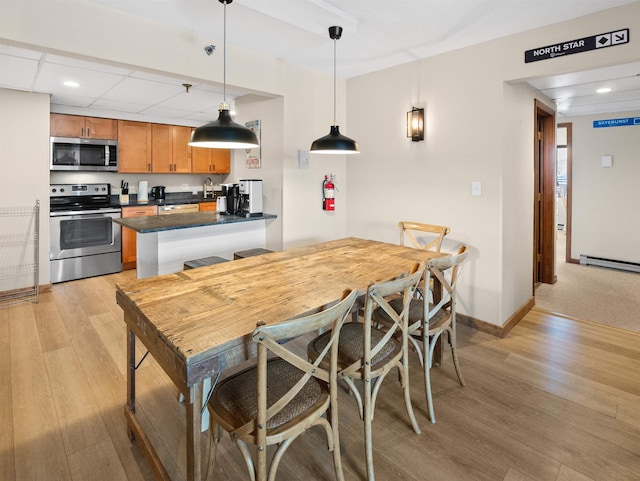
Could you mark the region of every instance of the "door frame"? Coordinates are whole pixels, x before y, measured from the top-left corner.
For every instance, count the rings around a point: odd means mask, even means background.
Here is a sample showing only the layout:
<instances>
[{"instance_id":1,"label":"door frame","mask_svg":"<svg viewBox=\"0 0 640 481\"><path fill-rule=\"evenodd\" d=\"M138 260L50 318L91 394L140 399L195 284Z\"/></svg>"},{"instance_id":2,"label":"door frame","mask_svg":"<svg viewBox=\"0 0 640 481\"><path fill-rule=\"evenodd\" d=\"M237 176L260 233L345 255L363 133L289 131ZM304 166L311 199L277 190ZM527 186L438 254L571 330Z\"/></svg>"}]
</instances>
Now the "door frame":
<instances>
[{"instance_id":1,"label":"door frame","mask_svg":"<svg viewBox=\"0 0 640 481\"><path fill-rule=\"evenodd\" d=\"M557 281L555 267L556 207L556 146L555 141L556 133L555 110L536 99L534 107L534 226L533 253L533 285L540 283L553 284Z\"/></svg>"},{"instance_id":2,"label":"door frame","mask_svg":"<svg viewBox=\"0 0 640 481\"><path fill-rule=\"evenodd\" d=\"M567 150L567 171L566 216L565 228L566 242L566 249L565 262L579 264L579 259L571 257L572 209L572 123L560 123L556 126L559 128L566 128L567 132L567 142L566 146Z\"/></svg>"}]
</instances>

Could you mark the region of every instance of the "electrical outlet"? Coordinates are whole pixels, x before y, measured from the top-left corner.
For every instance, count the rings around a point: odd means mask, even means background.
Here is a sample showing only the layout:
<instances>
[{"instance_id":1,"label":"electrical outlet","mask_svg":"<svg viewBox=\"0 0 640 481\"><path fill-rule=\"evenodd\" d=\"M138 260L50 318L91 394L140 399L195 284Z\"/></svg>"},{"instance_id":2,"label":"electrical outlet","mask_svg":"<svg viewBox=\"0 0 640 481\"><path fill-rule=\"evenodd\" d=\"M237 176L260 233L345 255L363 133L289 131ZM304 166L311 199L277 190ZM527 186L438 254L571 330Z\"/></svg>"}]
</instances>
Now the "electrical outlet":
<instances>
[{"instance_id":1,"label":"electrical outlet","mask_svg":"<svg viewBox=\"0 0 640 481\"><path fill-rule=\"evenodd\" d=\"M181 186L182 191L187 191L191 190L189 186L189 184L187 184L183 183Z\"/></svg>"}]
</instances>

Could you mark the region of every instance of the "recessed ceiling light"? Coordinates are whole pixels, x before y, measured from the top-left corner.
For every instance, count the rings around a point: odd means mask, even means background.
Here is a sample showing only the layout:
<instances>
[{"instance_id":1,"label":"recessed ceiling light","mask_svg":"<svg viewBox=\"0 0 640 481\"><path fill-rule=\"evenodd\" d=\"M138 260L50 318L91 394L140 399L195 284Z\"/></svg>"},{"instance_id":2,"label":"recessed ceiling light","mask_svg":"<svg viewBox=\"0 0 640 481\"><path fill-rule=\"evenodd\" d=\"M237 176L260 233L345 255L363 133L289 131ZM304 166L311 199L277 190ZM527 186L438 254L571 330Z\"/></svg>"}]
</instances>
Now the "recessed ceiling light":
<instances>
[{"instance_id":1,"label":"recessed ceiling light","mask_svg":"<svg viewBox=\"0 0 640 481\"><path fill-rule=\"evenodd\" d=\"M79 87L79 83L74 81L65 81L63 84L68 87Z\"/></svg>"},{"instance_id":2,"label":"recessed ceiling light","mask_svg":"<svg viewBox=\"0 0 640 481\"><path fill-rule=\"evenodd\" d=\"M608 87L605 87L597 89L597 93L607 93L612 91L612 89Z\"/></svg>"}]
</instances>

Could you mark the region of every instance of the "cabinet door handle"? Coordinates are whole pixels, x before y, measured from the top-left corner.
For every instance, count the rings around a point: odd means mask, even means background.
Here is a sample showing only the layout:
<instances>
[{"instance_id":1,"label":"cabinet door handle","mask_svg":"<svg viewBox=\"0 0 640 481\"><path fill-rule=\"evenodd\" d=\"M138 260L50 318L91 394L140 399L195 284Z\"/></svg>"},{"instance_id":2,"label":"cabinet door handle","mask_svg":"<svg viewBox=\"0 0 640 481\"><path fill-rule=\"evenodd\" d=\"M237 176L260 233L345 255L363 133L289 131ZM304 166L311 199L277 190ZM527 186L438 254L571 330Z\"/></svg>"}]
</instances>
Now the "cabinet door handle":
<instances>
[{"instance_id":1,"label":"cabinet door handle","mask_svg":"<svg viewBox=\"0 0 640 481\"><path fill-rule=\"evenodd\" d=\"M91 129L87 128L87 137L90 137L90 130Z\"/></svg>"},{"instance_id":2,"label":"cabinet door handle","mask_svg":"<svg viewBox=\"0 0 640 481\"><path fill-rule=\"evenodd\" d=\"M151 164L150 163L146 164L148 165L148 172L151 172Z\"/></svg>"}]
</instances>

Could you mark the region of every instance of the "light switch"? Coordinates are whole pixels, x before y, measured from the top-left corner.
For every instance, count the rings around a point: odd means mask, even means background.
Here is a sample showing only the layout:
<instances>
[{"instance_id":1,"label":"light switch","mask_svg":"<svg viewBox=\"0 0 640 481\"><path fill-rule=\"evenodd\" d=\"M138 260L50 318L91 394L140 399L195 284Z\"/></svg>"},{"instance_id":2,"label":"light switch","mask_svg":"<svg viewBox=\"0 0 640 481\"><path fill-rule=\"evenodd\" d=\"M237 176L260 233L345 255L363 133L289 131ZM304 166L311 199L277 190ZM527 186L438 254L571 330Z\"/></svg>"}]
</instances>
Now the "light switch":
<instances>
[{"instance_id":1,"label":"light switch","mask_svg":"<svg viewBox=\"0 0 640 481\"><path fill-rule=\"evenodd\" d=\"M298 168L301 169L307 169L309 166L309 150L299 149L298 152Z\"/></svg>"},{"instance_id":2,"label":"light switch","mask_svg":"<svg viewBox=\"0 0 640 481\"><path fill-rule=\"evenodd\" d=\"M471 195L474 196L481 196L481 192L482 190L480 181L472 181L471 186Z\"/></svg>"},{"instance_id":3,"label":"light switch","mask_svg":"<svg viewBox=\"0 0 640 481\"><path fill-rule=\"evenodd\" d=\"M602 167L612 167L612 156L610 155L605 155L601 157L601 163Z\"/></svg>"}]
</instances>

